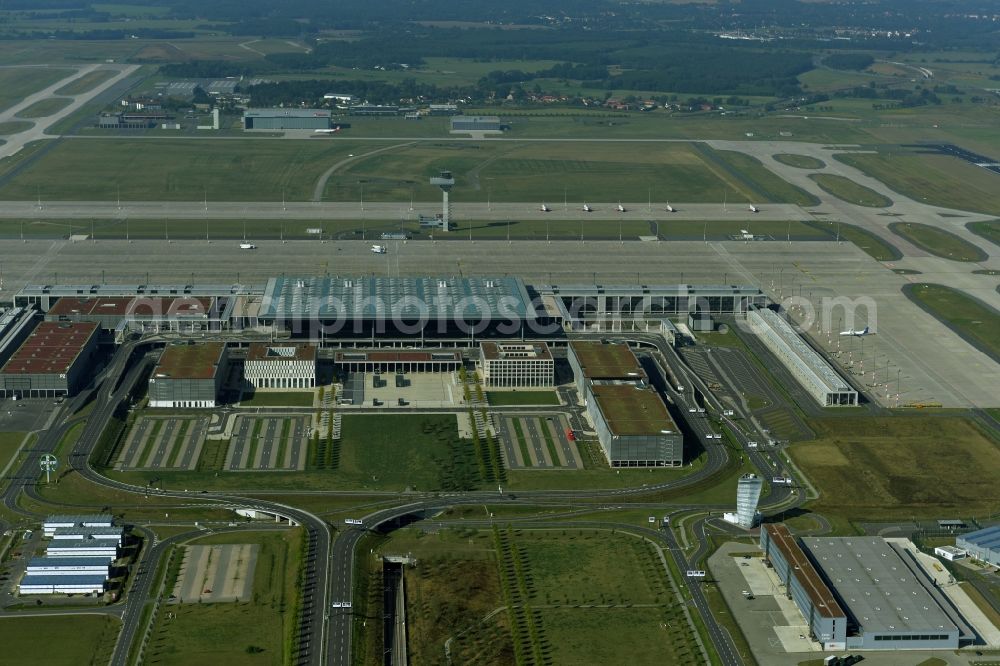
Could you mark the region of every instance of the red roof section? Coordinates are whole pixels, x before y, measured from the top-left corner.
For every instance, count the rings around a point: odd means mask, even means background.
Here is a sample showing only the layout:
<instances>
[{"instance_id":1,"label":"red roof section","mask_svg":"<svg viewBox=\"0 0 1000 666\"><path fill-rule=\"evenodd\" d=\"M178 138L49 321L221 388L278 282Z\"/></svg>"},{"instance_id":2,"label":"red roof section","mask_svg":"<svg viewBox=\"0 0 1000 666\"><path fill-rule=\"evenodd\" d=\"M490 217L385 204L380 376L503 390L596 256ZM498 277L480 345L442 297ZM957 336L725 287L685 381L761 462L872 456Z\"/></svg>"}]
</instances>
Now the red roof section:
<instances>
[{"instance_id":1,"label":"red roof section","mask_svg":"<svg viewBox=\"0 0 1000 666\"><path fill-rule=\"evenodd\" d=\"M47 314L59 316L87 316L110 315L123 316L127 315L144 316L205 315L212 306L212 298L177 297L133 296L135 297L107 297L89 298L67 297L60 298L52 305Z\"/></svg>"},{"instance_id":2,"label":"red roof section","mask_svg":"<svg viewBox=\"0 0 1000 666\"><path fill-rule=\"evenodd\" d=\"M41 322L4 366L1 372L5 374L66 374L96 332L99 326L93 322Z\"/></svg>"}]
</instances>

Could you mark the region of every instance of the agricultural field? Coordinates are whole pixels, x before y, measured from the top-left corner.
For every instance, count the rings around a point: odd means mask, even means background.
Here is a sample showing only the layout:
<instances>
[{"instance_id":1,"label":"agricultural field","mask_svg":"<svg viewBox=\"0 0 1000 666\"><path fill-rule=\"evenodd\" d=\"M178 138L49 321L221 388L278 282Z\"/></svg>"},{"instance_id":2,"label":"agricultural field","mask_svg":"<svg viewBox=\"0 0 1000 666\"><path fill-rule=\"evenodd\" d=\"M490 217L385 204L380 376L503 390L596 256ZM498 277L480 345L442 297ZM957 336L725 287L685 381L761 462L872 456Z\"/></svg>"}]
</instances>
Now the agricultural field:
<instances>
[{"instance_id":1,"label":"agricultural field","mask_svg":"<svg viewBox=\"0 0 1000 666\"><path fill-rule=\"evenodd\" d=\"M157 615L145 656L149 662L166 665L266 664L289 663L299 600L298 571L301 565L302 529L279 532L244 532L202 538L191 543L198 545L254 543L258 546L254 571L252 601L242 602L163 604ZM168 576L176 577L180 569L170 568ZM172 589L173 580L167 580L167 589Z\"/></svg>"},{"instance_id":2,"label":"agricultural field","mask_svg":"<svg viewBox=\"0 0 1000 666\"><path fill-rule=\"evenodd\" d=\"M941 414L909 414L881 417L813 419L810 424L817 434L816 440L794 444L789 451L795 462L820 492L820 498L807 506L811 510L843 520L853 520L861 516L870 521L951 516L984 515L995 510L993 489L1000 481L1000 451L995 438L967 417ZM970 469L978 470L974 476L967 473Z\"/></svg>"},{"instance_id":3,"label":"agricultural field","mask_svg":"<svg viewBox=\"0 0 1000 666\"><path fill-rule=\"evenodd\" d=\"M1000 215L1000 176L952 156L929 154L920 154L901 150L892 153L836 155L836 159L859 169L868 175L878 179L894 190L915 200L934 205Z\"/></svg>"},{"instance_id":4,"label":"agricultural field","mask_svg":"<svg viewBox=\"0 0 1000 666\"><path fill-rule=\"evenodd\" d=\"M892 201L880 194L845 177L832 174L812 174L810 176L822 190L847 202L868 207L887 207L892 205Z\"/></svg>"},{"instance_id":5,"label":"agricultural field","mask_svg":"<svg viewBox=\"0 0 1000 666\"><path fill-rule=\"evenodd\" d=\"M904 286L904 294L918 305L941 321L975 347L1000 362L1000 312L960 291L942 285L932 284L919 284Z\"/></svg>"},{"instance_id":6,"label":"agricultural field","mask_svg":"<svg viewBox=\"0 0 1000 666\"><path fill-rule=\"evenodd\" d=\"M109 662L120 627L120 621L104 615L63 615L51 617L6 617L0 620L0 641L4 647L4 655L31 655L23 659L24 663L46 664L46 666L95 666Z\"/></svg>"},{"instance_id":7,"label":"agricultural field","mask_svg":"<svg viewBox=\"0 0 1000 666\"><path fill-rule=\"evenodd\" d=\"M978 262L983 261L987 258L987 254L977 247L950 232L926 224L897 222L889 225L889 229L894 233L908 240L915 245L936 256L962 262Z\"/></svg>"},{"instance_id":8,"label":"agricultural field","mask_svg":"<svg viewBox=\"0 0 1000 666\"><path fill-rule=\"evenodd\" d=\"M0 111L20 102L26 97L45 88L58 81L71 75L74 70L66 68L34 67L19 67L15 68L0 68ZM5 60L0 55L0 60L8 64L10 62Z\"/></svg>"}]
</instances>

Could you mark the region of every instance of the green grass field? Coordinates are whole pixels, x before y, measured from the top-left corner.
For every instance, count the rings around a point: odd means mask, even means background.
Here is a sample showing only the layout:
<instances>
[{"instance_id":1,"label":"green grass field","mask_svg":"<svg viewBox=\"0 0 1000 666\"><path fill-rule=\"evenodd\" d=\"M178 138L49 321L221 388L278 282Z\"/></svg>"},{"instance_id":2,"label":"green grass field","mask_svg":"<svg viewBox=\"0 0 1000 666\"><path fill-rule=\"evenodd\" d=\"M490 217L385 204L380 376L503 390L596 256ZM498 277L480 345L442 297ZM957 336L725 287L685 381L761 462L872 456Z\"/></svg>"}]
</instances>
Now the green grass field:
<instances>
[{"instance_id":1,"label":"green grass field","mask_svg":"<svg viewBox=\"0 0 1000 666\"><path fill-rule=\"evenodd\" d=\"M111 78L117 73L113 70L96 70L86 74L58 89L54 94L61 95L78 95L89 91Z\"/></svg>"},{"instance_id":2,"label":"green grass field","mask_svg":"<svg viewBox=\"0 0 1000 666\"><path fill-rule=\"evenodd\" d=\"M839 238L853 243L859 248L877 261L894 261L902 258L902 253L896 248L871 232L859 227L849 224L826 223L812 220L809 224L825 230L830 233L836 238L839 232Z\"/></svg>"},{"instance_id":3,"label":"green grass field","mask_svg":"<svg viewBox=\"0 0 1000 666\"><path fill-rule=\"evenodd\" d=\"M248 407L276 406L285 407L309 407L313 406L314 393L310 391L258 391L252 394L244 395L241 401L241 406Z\"/></svg>"},{"instance_id":4,"label":"green grass field","mask_svg":"<svg viewBox=\"0 0 1000 666\"><path fill-rule=\"evenodd\" d=\"M28 129L34 124L26 121L9 121L7 122L0 123L0 135L8 135L18 133Z\"/></svg>"},{"instance_id":5,"label":"green grass field","mask_svg":"<svg viewBox=\"0 0 1000 666\"><path fill-rule=\"evenodd\" d=\"M943 155L921 154L901 150L892 153L836 155L837 159L860 170L881 181L894 190L915 200L935 205L994 214L1000 214L1000 190L997 186L996 174L953 157Z\"/></svg>"},{"instance_id":6,"label":"green grass field","mask_svg":"<svg viewBox=\"0 0 1000 666\"><path fill-rule=\"evenodd\" d=\"M0 641L7 659L15 656L24 663L45 664L49 666L96 666L106 664L111 656L120 626L120 621L104 615L63 615L51 617L7 617L0 619Z\"/></svg>"},{"instance_id":7,"label":"green grass field","mask_svg":"<svg viewBox=\"0 0 1000 666\"><path fill-rule=\"evenodd\" d=\"M299 601L299 582L297 573L301 565L302 529L283 532L245 532L208 537L191 542L196 545L232 543L259 543L253 582L253 602L166 604L161 606L145 655L148 662L167 665L268 664L288 663Z\"/></svg>"},{"instance_id":8,"label":"green grass field","mask_svg":"<svg viewBox=\"0 0 1000 666\"><path fill-rule=\"evenodd\" d=\"M65 68L35 67L18 67L12 68L0 69L0 110L5 109L21 101L32 93L39 91L60 80L72 74L73 70Z\"/></svg>"},{"instance_id":9,"label":"green grass field","mask_svg":"<svg viewBox=\"0 0 1000 666\"><path fill-rule=\"evenodd\" d=\"M881 417L815 419L809 423L817 433L817 440L794 444L788 451L796 463L820 492L821 497L808 505L808 509L844 520L876 521L886 519L935 518L946 516L985 515L996 511L993 489L1000 481L1000 453L997 442L968 418L933 414L906 414ZM947 455L942 455L942 443L946 443Z\"/></svg>"},{"instance_id":10,"label":"green grass field","mask_svg":"<svg viewBox=\"0 0 1000 666\"><path fill-rule=\"evenodd\" d=\"M487 391L486 395L490 404L496 406L544 405L560 405L558 396L556 392L552 390L517 390L515 391Z\"/></svg>"},{"instance_id":11,"label":"green grass field","mask_svg":"<svg viewBox=\"0 0 1000 666\"><path fill-rule=\"evenodd\" d=\"M17 118L33 119L47 117L61 110L70 104L72 99L64 97L54 97L41 100L24 109L17 114Z\"/></svg>"},{"instance_id":12,"label":"green grass field","mask_svg":"<svg viewBox=\"0 0 1000 666\"><path fill-rule=\"evenodd\" d=\"M759 160L744 153L732 151L714 151L719 159L714 161L725 168L726 174L741 184L749 198L756 202L771 202L792 203L804 206L818 205L819 201L816 197L784 180L761 164Z\"/></svg>"},{"instance_id":13,"label":"green grass field","mask_svg":"<svg viewBox=\"0 0 1000 666\"><path fill-rule=\"evenodd\" d=\"M1000 312L963 292L939 284L909 284L904 286L904 294L922 308L937 318L975 347L1000 362Z\"/></svg>"},{"instance_id":14,"label":"green grass field","mask_svg":"<svg viewBox=\"0 0 1000 666\"><path fill-rule=\"evenodd\" d=\"M984 261L988 255L982 250L961 238L947 231L926 224L897 222L889 224L889 229L894 233L908 240L915 245L936 256L962 262L975 262Z\"/></svg>"},{"instance_id":15,"label":"green grass field","mask_svg":"<svg viewBox=\"0 0 1000 666\"><path fill-rule=\"evenodd\" d=\"M850 203L868 207L887 207L891 205L892 201L878 193L847 178L831 174L811 174L810 176L825 192Z\"/></svg>"},{"instance_id":16,"label":"green grass field","mask_svg":"<svg viewBox=\"0 0 1000 666\"><path fill-rule=\"evenodd\" d=\"M780 163L798 168L814 170L822 168L826 165L823 161L813 157L805 155L786 153L773 154L773 158Z\"/></svg>"},{"instance_id":17,"label":"green grass field","mask_svg":"<svg viewBox=\"0 0 1000 666\"><path fill-rule=\"evenodd\" d=\"M973 222L966 225L969 230L989 241L1000 248L1000 220L990 220L992 221Z\"/></svg>"}]
</instances>

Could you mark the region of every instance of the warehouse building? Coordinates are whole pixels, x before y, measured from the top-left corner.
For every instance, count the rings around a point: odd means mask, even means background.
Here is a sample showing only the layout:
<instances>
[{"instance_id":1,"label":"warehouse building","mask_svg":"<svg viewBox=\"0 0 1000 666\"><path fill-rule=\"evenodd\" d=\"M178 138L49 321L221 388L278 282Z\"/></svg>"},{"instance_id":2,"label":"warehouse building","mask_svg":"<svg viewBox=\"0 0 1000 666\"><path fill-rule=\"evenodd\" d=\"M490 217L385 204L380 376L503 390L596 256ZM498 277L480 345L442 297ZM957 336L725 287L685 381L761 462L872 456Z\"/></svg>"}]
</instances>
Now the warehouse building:
<instances>
[{"instance_id":1,"label":"warehouse building","mask_svg":"<svg viewBox=\"0 0 1000 666\"><path fill-rule=\"evenodd\" d=\"M845 650L847 645L847 616L830 589L806 555L797 541L783 524L767 524L760 531L760 545L766 561L770 563L783 586L786 596L795 603L809 627L812 638L822 644L824 650Z\"/></svg>"},{"instance_id":2,"label":"warehouse building","mask_svg":"<svg viewBox=\"0 0 1000 666\"><path fill-rule=\"evenodd\" d=\"M803 547L816 567L832 587L848 617L847 649L890 650L913 649L958 649L962 634L970 639L974 636L962 617L946 612L951 606L911 553L881 537L813 537L801 539Z\"/></svg>"},{"instance_id":3,"label":"warehouse building","mask_svg":"<svg viewBox=\"0 0 1000 666\"><path fill-rule=\"evenodd\" d=\"M110 540L113 539L117 540L118 545L121 546L124 539L124 531L122 527L108 526L101 526L99 527L71 527L57 528L52 535L52 539L56 541L84 541L88 539Z\"/></svg>"},{"instance_id":4,"label":"warehouse building","mask_svg":"<svg viewBox=\"0 0 1000 666\"><path fill-rule=\"evenodd\" d=\"M243 117L244 130L304 130L331 129L331 110L325 109L274 108L245 109Z\"/></svg>"},{"instance_id":5,"label":"warehouse building","mask_svg":"<svg viewBox=\"0 0 1000 666\"><path fill-rule=\"evenodd\" d=\"M683 437L661 397L654 389L648 386L648 377L632 350L625 344L607 344L590 341L571 341L567 355L577 385L608 461L612 467L644 467L679 466L683 464Z\"/></svg>"},{"instance_id":6,"label":"warehouse building","mask_svg":"<svg viewBox=\"0 0 1000 666\"><path fill-rule=\"evenodd\" d=\"M84 515L51 515L43 522L43 532L46 537L51 538L57 529L66 528L82 527L89 528L110 528L113 524L113 517L109 514L88 514Z\"/></svg>"},{"instance_id":7,"label":"warehouse building","mask_svg":"<svg viewBox=\"0 0 1000 666\"><path fill-rule=\"evenodd\" d=\"M1000 524L964 534L957 537L956 544L958 548L966 551L968 557L993 566L1000 566Z\"/></svg>"},{"instance_id":8,"label":"warehouse building","mask_svg":"<svg viewBox=\"0 0 1000 666\"><path fill-rule=\"evenodd\" d=\"M248 385L254 389L307 389L316 387L316 372L317 348L313 345L270 345L263 343L252 343L248 350L244 370L244 377Z\"/></svg>"},{"instance_id":9,"label":"warehouse building","mask_svg":"<svg viewBox=\"0 0 1000 666\"><path fill-rule=\"evenodd\" d=\"M1 391L4 396L17 395L24 397L42 397L64 395L75 395L88 381L87 370L98 345L98 325L93 323L41 322L29 335L0 370Z\"/></svg>"},{"instance_id":10,"label":"warehouse building","mask_svg":"<svg viewBox=\"0 0 1000 666\"><path fill-rule=\"evenodd\" d=\"M40 574L36 575L26 575L19 584L19 594L23 595L44 594L103 594L107 578L106 574L87 574L60 576L61 575Z\"/></svg>"},{"instance_id":11,"label":"warehouse building","mask_svg":"<svg viewBox=\"0 0 1000 666\"><path fill-rule=\"evenodd\" d=\"M337 352L334 357L335 366L342 372L356 373L405 372L456 372L462 365L462 356L460 352L443 350L427 351L375 351L353 350Z\"/></svg>"},{"instance_id":12,"label":"warehouse building","mask_svg":"<svg viewBox=\"0 0 1000 666\"><path fill-rule=\"evenodd\" d=\"M170 344L166 346L149 381L148 391L150 407L181 408L215 408L227 367L227 346L220 342L206 342L195 344Z\"/></svg>"},{"instance_id":13,"label":"warehouse building","mask_svg":"<svg viewBox=\"0 0 1000 666\"><path fill-rule=\"evenodd\" d=\"M761 341L782 363L810 395L822 406L858 406L858 393L834 369L831 365L809 346L789 324L775 312L767 308L753 307L746 316L751 330Z\"/></svg>"},{"instance_id":14,"label":"warehouse building","mask_svg":"<svg viewBox=\"0 0 1000 666\"><path fill-rule=\"evenodd\" d=\"M109 561L102 557L35 557L30 559L26 568L26 575L95 575L99 574L107 576L109 572Z\"/></svg>"},{"instance_id":15,"label":"warehouse building","mask_svg":"<svg viewBox=\"0 0 1000 666\"><path fill-rule=\"evenodd\" d=\"M0 366L5 363L21 345L35 327L35 310L16 306L11 308L4 309L0 315Z\"/></svg>"},{"instance_id":16,"label":"warehouse building","mask_svg":"<svg viewBox=\"0 0 1000 666\"><path fill-rule=\"evenodd\" d=\"M315 338L329 336L371 338L388 335L412 339L444 336L451 337L468 336L473 342L480 336L520 337L534 325L535 311L524 284L519 278L473 277L464 278L442 277L397 278L364 276L284 277L268 279L254 325L289 331L293 337L305 336Z\"/></svg>"},{"instance_id":17,"label":"warehouse building","mask_svg":"<svg viewBox=\"0 0 1000 666\"><path fill-rule=\"evenodd\" d=\"M118 539L112 538L110 539L94 539L53 541L46 547L46 557L99 557L106 558L109 563L117 559L118 549Z\"/></svg>"},{"instance_id":18,"label":"warehouse building","mask_svg":"<svg viewBox=\"0 0 1000 666\"><path fill-rule=\"evenodd\" d=\"M451 119L451 132L498 132L502 131L501 119L497 116L453 116Z\"/></svg>"},{"instance_id":19,"label":"warehouse building","mask_svg":"<svg viewBox=\"0 0 1000 666\"><path fill-rule=\"evenodd\" d=\"M547 344L543 342L531 343L511 343L481 342L480 347L480 362L483 373L484 383L487 388L517 388L550 387L554 385L554 363L552 355Z\"/></svg>"}]
</instances>

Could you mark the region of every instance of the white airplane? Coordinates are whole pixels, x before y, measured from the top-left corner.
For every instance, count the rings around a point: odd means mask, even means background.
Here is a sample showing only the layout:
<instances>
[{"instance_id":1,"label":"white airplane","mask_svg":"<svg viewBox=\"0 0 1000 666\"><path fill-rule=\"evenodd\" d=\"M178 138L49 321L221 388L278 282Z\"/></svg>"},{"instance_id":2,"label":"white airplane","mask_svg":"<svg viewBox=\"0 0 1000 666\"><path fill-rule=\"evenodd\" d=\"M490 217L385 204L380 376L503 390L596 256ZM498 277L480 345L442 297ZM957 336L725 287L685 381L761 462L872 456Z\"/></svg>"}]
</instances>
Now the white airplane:
<instances>
[{"instance_id":1,"label":"white airplane","mask_svg":"<svg viewBox=\"0 0 1000 666\"><path fill-rule=\"evenodd\" d=\"M585 203L582 208L583 212L593 212L594 209L588 204Z\"/></svg>"},{"instance_id":2,"label":"white airplane","mask_svg":"<svg viewBox=\"0 0 1000 666\"><path fill-rule=\"evenodd\" d=\"M383 254L387 253L387 246L374 244L371 247L371 252L378 254Z\"/></svg>"},{"instance_id":3,"label":"white airplane","mask_svg":"<svg viewBox=\"0 0 1000 666\"><path fill-rule=\"evenodd\" d=\"M331 135L340 132L340 127L339 126L329 129L318 129L314 130L314 134L319 135Z\"/></svg>"},{"instance_id":4,"label":"white airplane","mask_svg":"<svg viewBox=\"0 0 1000 666\"><path fill-rule=\"evenodd\" d=\"M671 212L672 213L676 212L676 210L671 204L667 203L666 208L667 212Z\"/></svg>"},{"instance_id":5,"label":"white airplane","mask_svg":"<svg viewBox=\"0 0 1000 666\"><path fill-rule=\"evenodd\" d=\"M617 211L620 212L626 212L626 209L620 202L617 207Z\"/></svg>"},{"instance_id":6,"label":"white airplane","mask_svg":"<svg viewBox=\"0 0 1000 666\"><path fill-rule=\"evenodd\" d=\"M854 329L848 329L850 330L840 332L839 336L848 336L861 337L866 336L870 334L870 330L867 325L864 329L859 331Z\"/></svg>"},{"instance_id":7,"label":"white airplane","mask_svg":"<svg viewBox=\"0 0 1000 666\"><path fill-rule=\"evenodd\" d=\"M540 208L541 213L542 212L551 212L552 209L544 203L543 203Z\"/></svg>"},{"instance_id":8,"label":"white airplane","mask_svg":"<svg viewBox=\"0 0 1000 666\"><path fill-rule=\"evenodd\" d=\"M759 212L759 208L753 204L749 204L749 212L753 213L757 213Z\"/></svg>"},{"instance_id":9,"label":"white airplane","mask_svg":"<svg viewBox=\"0 0 1000 666\"><path fill-rule=\"evenodd\" d=\"M254 243L244 242L239 245L240 249L246 250L250 250L257 249L257 247Z\"/></svg>"}]
</instances>

